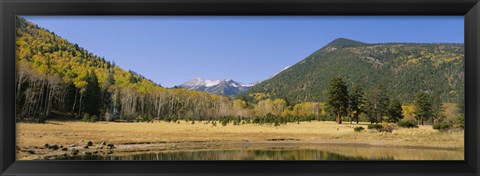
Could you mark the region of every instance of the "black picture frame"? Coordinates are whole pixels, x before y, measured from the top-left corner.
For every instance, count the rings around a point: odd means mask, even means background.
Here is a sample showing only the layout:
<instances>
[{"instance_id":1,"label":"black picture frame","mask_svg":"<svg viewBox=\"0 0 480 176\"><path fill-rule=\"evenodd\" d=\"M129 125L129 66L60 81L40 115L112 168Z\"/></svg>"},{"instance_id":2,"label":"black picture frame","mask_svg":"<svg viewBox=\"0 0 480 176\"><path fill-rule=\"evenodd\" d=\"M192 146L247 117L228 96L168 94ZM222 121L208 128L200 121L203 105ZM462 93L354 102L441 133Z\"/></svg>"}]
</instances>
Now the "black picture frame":
<instances>
[{"instance_id":1,"label":"black picture frame","mask_svg":"<svg viewBox=\"0 0 480 176\"><path fill-rule=\"evenodd\" d=\"M480 123L478 119L479 107L480 41L480 4L478 0L60 0L0 0L1 21L0 66L0 172L2 176L13 175L248 175L386 175L449 175L478 176L480 167L480 137L479 133ZM15 103L15 15L456 15L465 16L465 161L15 161L15 114L14 109Z\"/></svg>"}]
</instances>

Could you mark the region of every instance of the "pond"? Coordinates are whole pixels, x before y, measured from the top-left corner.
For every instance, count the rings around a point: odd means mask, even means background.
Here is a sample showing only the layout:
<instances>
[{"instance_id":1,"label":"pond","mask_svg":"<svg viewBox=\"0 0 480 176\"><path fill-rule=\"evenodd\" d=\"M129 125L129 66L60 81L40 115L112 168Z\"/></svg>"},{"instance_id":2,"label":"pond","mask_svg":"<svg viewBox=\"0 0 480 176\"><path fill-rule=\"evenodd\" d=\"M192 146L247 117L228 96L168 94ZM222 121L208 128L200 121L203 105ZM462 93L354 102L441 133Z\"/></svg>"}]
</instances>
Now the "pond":
<instances>
[{"instance_id":1,"label":"pond","mask_svg":"<svg viewBox=\"0 0 480 176\"><path fill-rule=\"evenodd\" d=\"M352 147L339 146L333 147L310 148L306 149L300 148L275 148L253 149L237 149L231 150L227 149L207 150L173 151L164 151L136 153L122 153L106 155L74 156L70 156L61 158L67 160L464 160L463 151L455 150L421 149L388 148L376 147Z\"/></svg>"}]
</instances>

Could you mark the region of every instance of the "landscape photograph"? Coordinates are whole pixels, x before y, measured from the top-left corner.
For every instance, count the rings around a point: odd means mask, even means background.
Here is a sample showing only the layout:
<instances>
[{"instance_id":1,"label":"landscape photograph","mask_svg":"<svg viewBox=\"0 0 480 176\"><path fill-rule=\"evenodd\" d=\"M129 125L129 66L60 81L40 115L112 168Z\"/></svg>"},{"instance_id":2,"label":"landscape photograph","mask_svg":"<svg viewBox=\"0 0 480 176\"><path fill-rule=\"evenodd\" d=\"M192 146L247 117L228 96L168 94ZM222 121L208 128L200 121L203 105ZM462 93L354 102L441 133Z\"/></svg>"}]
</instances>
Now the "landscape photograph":
<instances>
[{"instance_id":1,"label":"landscape photograph","mask_svg":"<svg viewBox=\"0 0 480 176\"><path fill-rule=\"evenodd\" d=\"M464 16L16 16L16 77L15 82L16 160L345 160L464 160L464 52Z\"/></svg>"}]
</instances>

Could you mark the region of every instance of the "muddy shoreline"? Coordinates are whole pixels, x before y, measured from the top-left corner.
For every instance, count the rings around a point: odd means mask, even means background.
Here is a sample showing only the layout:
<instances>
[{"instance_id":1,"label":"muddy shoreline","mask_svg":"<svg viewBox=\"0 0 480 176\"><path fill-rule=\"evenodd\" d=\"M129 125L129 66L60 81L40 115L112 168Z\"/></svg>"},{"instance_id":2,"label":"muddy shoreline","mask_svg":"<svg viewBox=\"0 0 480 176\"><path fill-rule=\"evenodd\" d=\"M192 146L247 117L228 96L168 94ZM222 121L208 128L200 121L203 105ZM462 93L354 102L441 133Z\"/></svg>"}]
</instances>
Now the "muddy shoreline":
<instances>
[{"instance_id":1,"label":"muddy shoreline","mask_svg":"<svg viewBox=\"0 0 480 176\"><path fill-rule=\"evenodd\" d=\"M93 144L87 147L83 146L65 146L66 150L59 149L55 150L44 147L32 146L34 147L24 147L20 149L17 146L17 156L22 160L55 160L63 157L84 156L89 156L96 155L100 156L115 155L126 155L134 153L172 152L187 151L223 150L243 150L266 149L272 150L279 149L298 149L332 147L350 147L367 148L371 147L384 148L413 149L438 150L453 151L463 151L463 148L453 147L412 146L406 145L373 144L367 143L353 143L338 141L331 141L327 140L317 141L302 141L298 139L293 139L268 139L264 141L251 141L247 140L235 141L222 141L218 140L208 141L173 141L169 142L165 141L151 142L142 142L136 143L134 142L115 144L111 147L107 144L103 143ZM31 152L33 149L34 153Z\"/></svg>"}]
</instances>

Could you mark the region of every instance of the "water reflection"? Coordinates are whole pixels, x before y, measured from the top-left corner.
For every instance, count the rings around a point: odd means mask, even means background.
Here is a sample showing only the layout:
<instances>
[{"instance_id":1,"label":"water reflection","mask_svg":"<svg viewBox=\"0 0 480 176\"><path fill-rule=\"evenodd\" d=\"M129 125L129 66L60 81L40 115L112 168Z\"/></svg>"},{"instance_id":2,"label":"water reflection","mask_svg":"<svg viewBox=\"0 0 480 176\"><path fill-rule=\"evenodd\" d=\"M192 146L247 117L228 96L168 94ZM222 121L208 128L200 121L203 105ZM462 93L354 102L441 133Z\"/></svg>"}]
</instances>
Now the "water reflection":
<instances>
[{"instance_id":1,"label":"water reflection","mask_svg":"<svg viewBox=\"0 0 480 176\"><path fill-rule=\"evenodd\" d=\"M70 156L56 158L67 160L464 160L464 150L458 150L423 149L405 148L394 148L382 147L360 146L339 146L329 145L327 146L318 146L309 148L291 147L249 148L237 148L201 150L177 151L178 150L168 151L162 151L154 152L154 151L139 153L115 153L111 155Z\"/></svg>"},{"instance_id":2,"label":"water reflection","mask_svg":"<svg viewBox=\"0 0 480 176\"><path fill-rule=\"evenodd\" d=\"M72 160L393 160L393 157L379 157L369 158L358 156L348 156L329 152L310 149L299 149L297 150L218 150L196 151L163 152L134 154L128 155L112 155L100 156L96 155L88 156L65 157L61 159Z\"/></svg>"}]
</instances>

